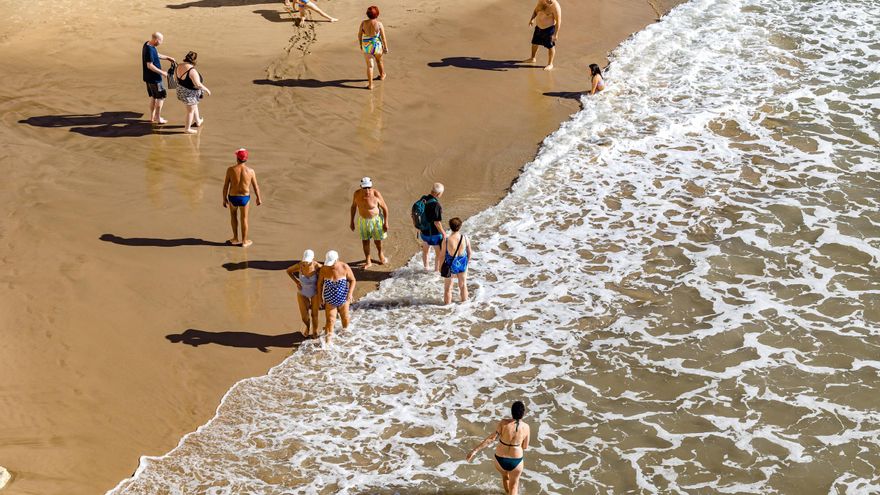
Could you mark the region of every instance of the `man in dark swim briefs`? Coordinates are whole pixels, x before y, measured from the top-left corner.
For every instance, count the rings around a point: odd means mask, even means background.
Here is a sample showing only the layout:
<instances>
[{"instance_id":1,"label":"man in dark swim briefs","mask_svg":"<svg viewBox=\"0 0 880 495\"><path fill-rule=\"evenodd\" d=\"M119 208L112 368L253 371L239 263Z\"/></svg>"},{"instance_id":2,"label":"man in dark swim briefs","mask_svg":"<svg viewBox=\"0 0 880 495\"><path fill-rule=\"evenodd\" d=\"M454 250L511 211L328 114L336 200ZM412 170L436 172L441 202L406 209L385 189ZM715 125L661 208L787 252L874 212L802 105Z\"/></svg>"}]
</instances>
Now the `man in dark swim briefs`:
<instances>
[{"instance_id":1,"label":"man in dark swim briefs","mask_svg":"<svg viewBox=\"0 0 880 495\"><path fill-rule=\"evenodd\" d=\"M543 46L548 49L549 54L548 63L544 70L552 70L556 51L555 47L562 22L561 6L557 0L539 0L530 19L529 26L535 26L532 42L531 58L526 61L532 63L536 63L536 57L539 46Z\"/></svg>"},{"instance_id":2,"label":"man in dark swim briefs","mask_svg":"<svg viewBox=\"0 0 880 495\"><path fill-rule=\"evenodd\" d=\"M228 240L229 244L245 247L251 246L252 241L248 239L250 191L252 185L256 198L256 205L262 205L262 199L254 170L244 164L248 161L249 153L246 149L242 148L235 152L237 164L228 168L226 174L223 189L223 207L230 209L233 238ZM238 234L239 219L236 214L240 213L241 239Z\"/></svg>"}]
</instances>

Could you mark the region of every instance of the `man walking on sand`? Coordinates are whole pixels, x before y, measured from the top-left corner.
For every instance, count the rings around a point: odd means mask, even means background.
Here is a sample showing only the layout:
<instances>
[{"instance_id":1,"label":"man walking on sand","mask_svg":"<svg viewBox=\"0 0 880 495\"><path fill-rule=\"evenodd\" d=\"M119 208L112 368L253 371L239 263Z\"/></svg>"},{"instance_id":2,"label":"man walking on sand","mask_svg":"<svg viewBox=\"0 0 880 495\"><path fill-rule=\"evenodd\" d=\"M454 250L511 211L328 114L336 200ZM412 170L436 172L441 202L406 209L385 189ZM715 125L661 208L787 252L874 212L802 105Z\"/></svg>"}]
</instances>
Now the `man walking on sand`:
<instances>
[{"instance_id":1,"label":"man walking on sand","mask_svg":"<svg viewBox=\"0 0 880 495\"><path fill-rule=\"evenodd\" d=\"M358 213L357 227L362 243L365 260L364 269L369 268L372 264L370 253L370 240L375 243L379 258L379 264L384 264L386 259L383 253L382 241L387 237L388 223L388 211L387 206L380 192L372 187L372 180L368 177L363 177L360 184L361 188L354 193L350 211L350 230L355 231L355 213Z\"/></svg>"},{"instance_id":2,"label":"man walking on sand","mask_svg":"<svg viewBox=\"0 0 880 495\"><path fill-rule=\"evenodd\" d=\"M249 226L248 221L250 194L250 188L252 184L256 198L256 203L259 207L262 203L261 195L254 170L244 165L248 160L249 152L242 147L235 152L237 164L227 169L223 189L223 208L230 208L231 223L233 236L228 242L233 245L238 245L245 247L252 245L252 241L248 239ZM236 210L240 211L241 237L239 240L238 231L239 220L237 217Z\"/></svg>"},{"instance_id":3,"label":"man walking on sand","mask_svg":"<svg viewBox=\"0 0 880 495\"><path fill-rule=\"evenodd\" d=\"M176 64L175 58L158 53L157 47L163 42L163 35L158 32L152 33L151 40L144 43L142 50L142 58L143 80L146 84L148 96L150 97L150 121L154 124L163 124L167 122L165 119L161 118L161 111L167 92L163 80L165 73L161 68L160 60L168 60Z\"/></svg>"},{"instance_id":4,"label":"man walking on sand","mask_svg":"<svg viewBox=\"0 0 880 495\"><path fill-rule=\"evenodd\" d=\"M535 26L532 42L531 57L527 62L531 63L535 63L539 46L543 46L549 50L548 63L544 70L552 70L556 52L555 47L562 22L561 6L557 0L538 0L532 16L529 22L529 26Z\"/></svg>"},{"instance_id":5,"label":"man walking on sand","mask_svg":"<svg viewBox=\"0 0 880 495\"><path fill-rule=\"evenodd\" d=\"M430 194L422 196L413 206L413 218L414 224L419 231L419 237L422 243L423 264L426 270L430 270L428 259L430 249L433 245L435 252L435 258L434 271L439 271L443 258L441 254L441 243L447 236L442 224L442 209L439 200L445 189L443 183L434 183Z\"/></svg>"}]
</instances>

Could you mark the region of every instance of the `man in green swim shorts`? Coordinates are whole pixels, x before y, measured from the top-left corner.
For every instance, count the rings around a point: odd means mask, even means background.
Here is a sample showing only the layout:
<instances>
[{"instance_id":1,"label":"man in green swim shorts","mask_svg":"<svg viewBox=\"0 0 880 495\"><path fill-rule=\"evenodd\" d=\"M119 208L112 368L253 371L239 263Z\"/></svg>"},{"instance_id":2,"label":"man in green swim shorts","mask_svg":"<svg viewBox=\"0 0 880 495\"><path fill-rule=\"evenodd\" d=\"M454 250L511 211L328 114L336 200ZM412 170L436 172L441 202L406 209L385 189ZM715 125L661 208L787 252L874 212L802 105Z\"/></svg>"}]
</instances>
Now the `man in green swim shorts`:
<instances>
[{"instance_id":1,"label":"man in green swim shorts","mask_svg":"<svg viewBox=\"0 0 880 495\"><path fill-rule=\"evenodd\" d=\"M365 260L364 269L368 268L373 264L370 255L370 240L375 243L379 258L378 264L384 264L386 259L383 253L382 241L387 237L388 223L388 208L380 192L372 187L372 180L368 177L364 177L360 184L361 188L354 193L350 211L350 227L353 232L357 227L362 243ZM358 216L356 226L355 219L356 212Z\"/></svg>"}]
</instances>

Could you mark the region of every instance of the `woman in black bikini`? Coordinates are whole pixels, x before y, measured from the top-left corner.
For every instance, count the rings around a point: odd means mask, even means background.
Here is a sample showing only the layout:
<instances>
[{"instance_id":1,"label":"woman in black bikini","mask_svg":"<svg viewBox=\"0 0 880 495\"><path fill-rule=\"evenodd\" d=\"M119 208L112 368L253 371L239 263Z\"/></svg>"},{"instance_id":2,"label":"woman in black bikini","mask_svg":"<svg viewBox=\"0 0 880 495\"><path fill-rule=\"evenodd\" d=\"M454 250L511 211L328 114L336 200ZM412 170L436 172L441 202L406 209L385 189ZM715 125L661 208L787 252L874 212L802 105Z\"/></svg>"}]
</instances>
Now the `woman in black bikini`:
<instances>
[{"instance_id":1,"label":"woman in black bikini","mask_svg":"<svg viewBox=\"0 0 880 495\"><path fill-rule=\"evenodd\" d=\"M502 476L502 483L506 494L518 495L518 483L524 469L523 459L525 450L529 446L530 429L528 425L521 421L525 411L525 405L520 401L515 401L511 408L512 418L503 419L497 426L495 431L468 454L467 461L471 462L478 452L489 445L497 439L499 443L495 450L495 468Z\"/></svg>"}]
</instances>

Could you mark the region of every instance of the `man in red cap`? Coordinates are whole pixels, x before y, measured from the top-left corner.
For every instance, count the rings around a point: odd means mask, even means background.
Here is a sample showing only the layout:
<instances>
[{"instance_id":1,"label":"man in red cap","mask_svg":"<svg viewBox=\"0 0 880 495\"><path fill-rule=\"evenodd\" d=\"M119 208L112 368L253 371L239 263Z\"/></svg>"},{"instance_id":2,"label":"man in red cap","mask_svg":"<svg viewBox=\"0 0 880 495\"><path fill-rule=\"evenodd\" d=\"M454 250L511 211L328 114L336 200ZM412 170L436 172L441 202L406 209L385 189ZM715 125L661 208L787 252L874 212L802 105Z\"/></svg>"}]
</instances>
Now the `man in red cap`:
<instances>
[{"instance_id":1,"label":"man in red cap","mask_svg":"<svg viewBox=\"0 0 880 495\"><path fill-rule=\"evenodd\" d=\"M246 166L249 155L247 149L241 148L235 152L237 164L228 168L226 174L223 189L223 208L229 207L233 234L233 238L227 241L233 245L250 246L253 242L248 239L248 218L250 195L250 186L253 185L257 206L262 205L262 200L254 170ZM241 240L239 240L238 231L239 220L236 214L236 210L240 211L241 235Z\"/></svg>"}]
</instances>

